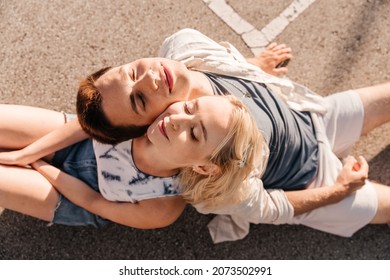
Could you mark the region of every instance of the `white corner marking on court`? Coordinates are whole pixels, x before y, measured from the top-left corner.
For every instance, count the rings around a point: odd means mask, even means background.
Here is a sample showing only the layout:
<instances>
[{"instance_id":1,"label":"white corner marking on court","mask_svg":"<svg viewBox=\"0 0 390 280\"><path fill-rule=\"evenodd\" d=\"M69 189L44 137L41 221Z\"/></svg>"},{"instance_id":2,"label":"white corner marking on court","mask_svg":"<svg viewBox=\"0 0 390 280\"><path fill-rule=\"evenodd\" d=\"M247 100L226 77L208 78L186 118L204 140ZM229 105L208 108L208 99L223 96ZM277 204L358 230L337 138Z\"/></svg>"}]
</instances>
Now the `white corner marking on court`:
<instances>
[{"instance_id":1,"label":"white corner marking on court","mask_svg":"<svg viewBox=\"0 0 390 280\"><path fill-rule=\"evenodd\" d=\"M239 34L255 56L257 54L262 50L276 38L284 29L316 0L295 0L283 11L275 18L263 28L259 30L249 23L233 10L233 9L230 5L226 3L226 0L203 0L206 5L231 28L238 34Z\"/></svg>"}]
</instances>

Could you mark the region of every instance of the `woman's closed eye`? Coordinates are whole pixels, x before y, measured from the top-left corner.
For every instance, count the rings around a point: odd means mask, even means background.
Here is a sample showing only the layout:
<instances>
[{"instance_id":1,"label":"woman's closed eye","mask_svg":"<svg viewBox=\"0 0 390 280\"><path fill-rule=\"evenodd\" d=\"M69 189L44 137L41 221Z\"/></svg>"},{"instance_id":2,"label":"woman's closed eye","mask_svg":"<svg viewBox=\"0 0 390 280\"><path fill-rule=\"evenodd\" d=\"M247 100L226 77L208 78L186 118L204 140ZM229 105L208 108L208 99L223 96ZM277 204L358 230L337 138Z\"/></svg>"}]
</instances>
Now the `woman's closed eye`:
<instances>
[{"instance_id":1,"label":"woman's closed eye","mask_svg":"<svg viewBox=\"0 0 390 280\"><path fill-rule=\"evenodd\" d=\"M184 108L184 111L185 113L190 115L191 113L189 109L188 102L184 102L183 104Z\"/></svg>"},{"instance_id":2,"label":"woman's closed eye","mask_svg":"<svg viewBox=\"0 0 390 280\"><path fill-rule=\"evenodd\" d=\"M194 127L192 126L190 129L190 131L191 139L195 141L198 141L198 139L195 135L194 131Z\"/></svg>"},{"instance_id":3,"label":"woman's closed eye","mask_svg":"<svg viewBox=\"0 0 390 280\"><path fill-rule=\"evenodd\" d=\"M184 112L189 115L193 114L194 113L190 110L192 110L192 106L188 102L184 102L183 107L184 105ZM195 128L195 125L192 125L190 129L190 131L191 139L195 141L198 141L198 139L195 134L194 132Z\"/></svg>"}]
</instances>

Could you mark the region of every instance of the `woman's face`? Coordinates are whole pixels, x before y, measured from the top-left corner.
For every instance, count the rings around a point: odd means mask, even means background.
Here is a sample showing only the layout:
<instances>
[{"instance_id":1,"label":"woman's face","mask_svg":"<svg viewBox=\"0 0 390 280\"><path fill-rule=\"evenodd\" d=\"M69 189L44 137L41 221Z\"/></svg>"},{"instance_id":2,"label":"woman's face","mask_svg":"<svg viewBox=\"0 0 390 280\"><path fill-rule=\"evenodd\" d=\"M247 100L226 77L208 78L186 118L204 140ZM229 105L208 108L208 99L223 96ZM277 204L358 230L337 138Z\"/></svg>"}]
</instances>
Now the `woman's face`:
<instances>
[{"instance_id":1,"label":"woman's face","mask_svg":"<svg viewBox=\"0 0 390 280\"><path fill-rule=\"evenodd\" d=\"M113 68L108 71L100 77L95 83L102 96L102 107L106 116L114 126L123 125L148 125L171 104L178 101L183 101L188 99L190 93L189 78L189 71L184 64L175 61L162 58L143 58L127 64Z\"/></svg>"},{"instance_id":2,"label":"woman's face","mask_svg":"<svg viewBox=\"0 0 390 280\"><path fill-rule=\"evenodd\" d=\"M190 166L207 164L210 156L227 135L231 121L231 117L233 106L229 100L225 98L216 96L208 96L184 102L178 102L171 105L150 125L147 132L147 136L152 145L156 148L158 154L178 168Z\"/></svg>"}]
</instances>

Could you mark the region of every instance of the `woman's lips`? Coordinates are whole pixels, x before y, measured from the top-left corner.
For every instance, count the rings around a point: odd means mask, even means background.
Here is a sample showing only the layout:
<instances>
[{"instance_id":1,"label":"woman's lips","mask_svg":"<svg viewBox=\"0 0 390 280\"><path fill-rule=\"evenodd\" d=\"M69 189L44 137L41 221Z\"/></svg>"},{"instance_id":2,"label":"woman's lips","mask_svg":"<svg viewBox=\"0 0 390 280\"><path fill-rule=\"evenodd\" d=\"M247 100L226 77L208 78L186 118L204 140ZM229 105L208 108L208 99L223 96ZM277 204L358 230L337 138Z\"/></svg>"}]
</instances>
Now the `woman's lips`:
<instances>
[{"instance_id":1,"label":"woman's lips","mask_svg":"<svg viewBox=\"0 0 390 280\"><path fill-rule=\"evenodd\" d=\"M159 122L158 127L162 135L165 136L169 141L169 139L166 132L166 127L164 119L163 119Z\"/></svg>"}]
</instances>

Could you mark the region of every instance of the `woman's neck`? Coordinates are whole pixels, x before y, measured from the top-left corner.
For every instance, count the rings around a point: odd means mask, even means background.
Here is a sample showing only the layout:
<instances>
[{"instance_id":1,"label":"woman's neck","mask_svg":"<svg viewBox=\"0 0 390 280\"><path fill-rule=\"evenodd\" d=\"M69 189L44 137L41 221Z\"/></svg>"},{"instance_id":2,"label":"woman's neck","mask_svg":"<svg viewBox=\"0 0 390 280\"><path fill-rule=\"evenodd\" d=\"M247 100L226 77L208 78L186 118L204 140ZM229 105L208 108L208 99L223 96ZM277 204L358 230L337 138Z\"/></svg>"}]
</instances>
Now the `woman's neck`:
<instances>
[{"instance_id":1,"label":"woman's neck","mask_svg":"<svg viewBox=\"0 0 390 280\"><path fill-rule=\"evenodd\" d=\"M132 155L134 163L139 170L144 173L150 175L160 177L169 177L178 174L179 168L171 166L171 164L166 161L158 156L158 155L146 136L142 136L137 138L133 140L132 145Z\"/></svg>"},{"instance_id":2,"label":"woman's neck","mask_svg":"<svg viewBox=\"0 0 390 280\"><path fill-rule=\"evenodd\" d=\"M214 95L213 89L212 88L210 82L204 73L198 71L192 70L190 70L191 80L191 89L192 89L190 94L189 99L192 99L204 96L210 96Z\"/></svg>"}]
</instances>

